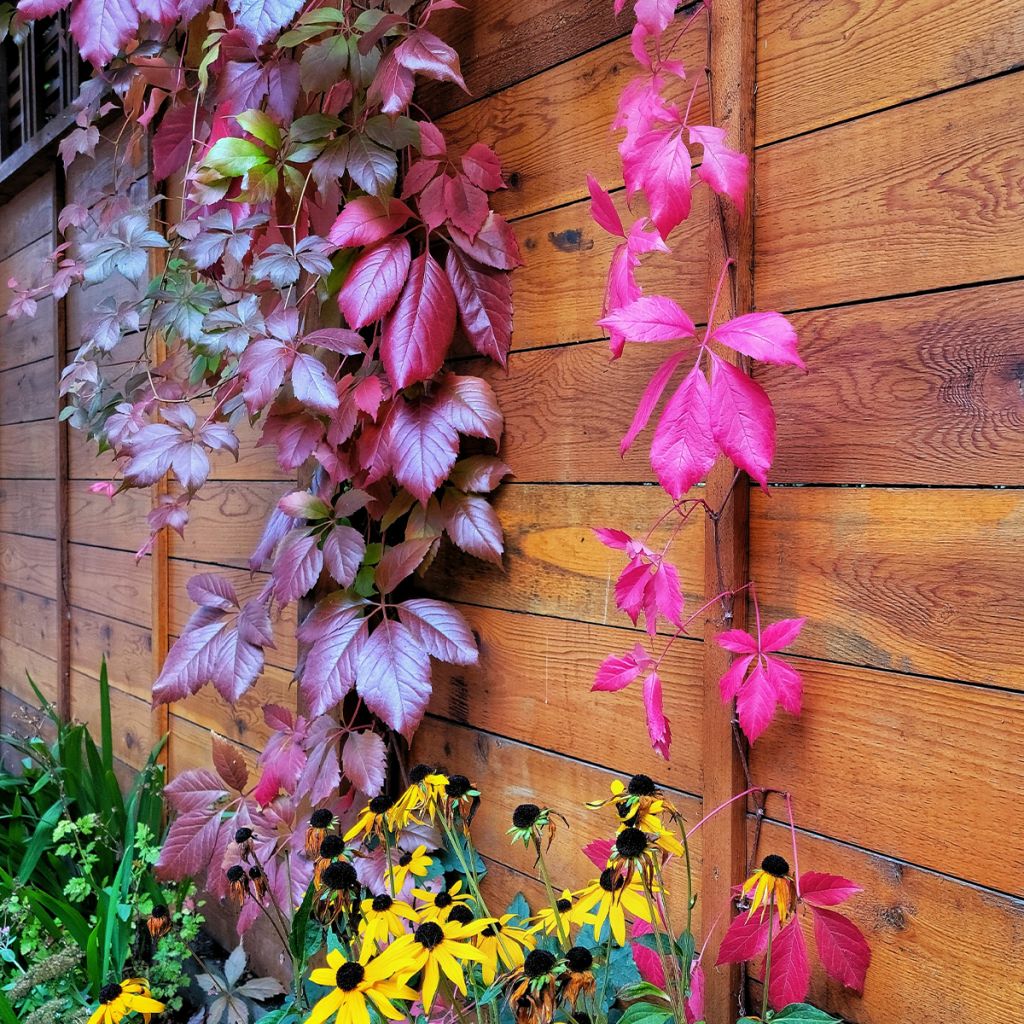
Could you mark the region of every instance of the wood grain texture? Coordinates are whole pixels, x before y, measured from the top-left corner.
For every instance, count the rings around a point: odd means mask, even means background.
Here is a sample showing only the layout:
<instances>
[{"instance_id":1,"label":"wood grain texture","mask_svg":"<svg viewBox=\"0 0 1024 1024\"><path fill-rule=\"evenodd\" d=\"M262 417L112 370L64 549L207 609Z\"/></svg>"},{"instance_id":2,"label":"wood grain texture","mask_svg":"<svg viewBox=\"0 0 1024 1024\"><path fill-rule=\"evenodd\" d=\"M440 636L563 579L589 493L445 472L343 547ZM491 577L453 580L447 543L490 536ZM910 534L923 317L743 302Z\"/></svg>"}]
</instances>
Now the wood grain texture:
<instances>
[{"instance_id":1,"label":"wood grain texture","mask_svg":"<svg viewBox=\"0 0 1024 1024\"><path fill-rule=\"evenodd\" d=\"M762 785L792 790L799 826L1010 893L1020 892L1024 860L1024 839L1015 802L1024 785L1024 762L1011 755L1024 728L1024 694L792 659L804 679L804 710L798 720L782 714L752 749L752 772Z\"/></svg>"},{"instance_id":2,"label":"wood grain texture","mask_svg":"<svg viewBox=\"0 0 1024 1024\"><path fill-rule=\"evenodd\" d=\"M14 694L21 700L33 707L39 707L39 703L29 681L31 678L47 702L56 703L57 693L56 663L54 659L25 647L19 646L12 643L2 643L0 647L0 688Z\"/></svg>"},{"instance_id":3,"label":"wood grain texture","mask_svg":"<svg viewBox=\"0 0 1024 1024\"><path fill-rule=\"evenodd\" d=\"M23 317L13 320L5 316L0 319L0 371L34 362L52 354L55 325L55 301L45 297L38 300L37 314L33 317Z\"/></svg>"},{"instance_id":4,"label":"wood grain texture","mask_svg":"<svg viewBox=\"0 0 1024 1024\"><path fill-rule=\"evenodd\" d=\"M55 534L55 480L0 480L0 532L52 539Z\"/></svg>"},{"instance_id":5,"label":"wood grain texture","mask_svg":"<svg viewBox=\"0 0 1024 1024\"><path fill-rule=\"evenodd\" d=\"M597 838L610 838L616 824L609 808L597 811L586 808L586 801L606 798L615 773L524 744L495 737L427 717L417 731L412 758L446 766L449 771L466 774L482 792L482 802L473 823L481 853L494 856L516 871L535 877L535 853L519 844L511 846L506 835L514 808L525 801L550 808L566 817L569 827L557 821L557 837L545 855L555 889L580 888L596 876L596 869L582 851L584 846ZM680 860L669 863L666 874L671 910L676 911L684 900L685 883ZM692 823L699 814L699 802L691 797L667 791L680 812ZM690 844L695 873L700 872L700 837ZM587 733L579 730L577 750L586 755ZM700 927L700 904L695 910L695 929ZM593 754L604 754L594 745Z\"/></svg>"},{"instance_id":6,"label":"wood grain texture","mask_svg":"<svg viewBox=\"0 0 1024 1024\"><path fill-rule=\"evenodd\" d=\"M615 19L611 5L601 0L573 0L553 6L540 0L491 0L487 4L469 5L462 9L440 12L432 19L431 28L451 45L460 56L462 70L468 93L449 83L425 83L418 91L418 101L433 114L450 111L498 91L603 43L632 28L633 18Z\"/></svg>"},{"instance_id":7,"label":"wood grain texture","mask_svg":"<svg viewBox=\"0 0 1024 1024\"><path fill-rule=\"evenodd\" d=\"M492 145L502 160L503 171L510 188L491 197L493 207L508 217L516 217L580 199L586 194L586 173L594 173L606 189L621 185L621 168L610 126L615 115L620 91L633 75L636 66L629 50L629 39L624 37L453 113L440 121L453 151L460 152L477 140ZM703 61L703 37L691 31L685 38L678 54L691 67ZM684 104L689 95L689 84L675 79L668 89L670 96ZM705 92L696 98L691 116L693 123L704 123L707 111Z\"/></svg>"},{"instance_id":8,"label":"wood grain texture","mask_svg":"<svg viewBox=\"0 0 1024 1024\"><path fill-rule=\"evenodd\" d=\"M774 401L778 420L778 450L771 478L779 482L1024 485L1024 286L1018 282L818 311L792 317L809 375L775 368L755 371Z\"/></svg>"},{"instance_id":9,"label":"wood grain texture","mask_svg":"<svg viewBox=\"0 0 1024 1024\"><path fill-rule=\"evenodd\" d=\"M151 504L148 490L130 490L119 494L112 500L103 495L89 492L89 481L71 479L68 483L69 535L73 542L134 552L145 544L149 536L149 528L146 520Z\"/></svg>"},{"instance_id":10,"label":"wood grain texture","mask_svg":"<svg viewBox=\"0 0 1024 1024\"><path fill-rule=\"evenodd\" d=\"M1024 49L1024 14L1016 0L835 0L827 4L812 0L760 0L757 6L758 38L757 144L761 144L1019 67Z\"/></svg>"},{"instance_id":11,"label":"wood grain texture","mask_svg":"<svg viewBox=\"0 0 1024 1024\"><path fill-rule=\"evenodd\" d=\"M1021 570L1020 536L1024 527L1024 493L1014 490L909 490L830 488L780 488L751 497L751 575L757 582L763 617L769 619L806 614L808 621L792 652L841 662L1024 689L1024 677L1017 654L1016 631L1006 626L1024 620L1024 598L1019 585Z\"/></svg>"},{"instance_id":12,"label":"wood grain texture","mask_svg":"<svg viewBox=\"0 0 1024 1024\"><path fill-rule=\"evenodd\" d=\"M757 182L756 291L758 307L790 310L1017 276L1021 273L1020 249L1024 241L1024 166L1019 143L1024 123L1019 97L1023 80L1019 72L910 104L758 151L755 173Z\"/></svg>"},{"instance_id":13,"label":"wood grain texture","mask_svg":"<svg viewBox=\"0 0 1024 1024\"><path fill-rule=\"evenodd\" d=\"M0 584L23 590L41 597L54 598L56 586L56 548L53 540L0 533Z\"/></svg>"},{"instance_id":14,"label":"wood grain texture","mask_svg":"<svg viewBox=\"0 0 1024 1024\"><path fill-rule=\"evenodd\" d=\"M212 767L210 731L205 728L175 714L170 715L171 740L170 749L169 774L172 778L189 769ZM257 751L236 742L235 746L239 750L249 770L251 780L259 776L256 766Z\"/></svg>"},{"instance_id":15,"label":"wood grain texture","mask_svg":"<svg viewBox=\"0 0 1024 1024\"><path fill-rule=\"evenodd\" d=\"M48 421L41 420L32 422L5 424L0 435L0 479L52 479L53 467L52 424Z\"/></svg>"},{"instance_id":16,"label":"wood grain texture","mask_svg":"<svg viewBox=\"0 0 1024 1024\"><path fill-rule=\"evenodd\" d=\"M106 657L110 682L122 690L146 701L150 700L152 683L151 650L152 637L149 628L80 608L72 607L70 613L72 669L79 675L98 679L101 660Z\"/></svg>"},{"instance_id":17,"label":"wood grain texture","mask_svg":"<svg viewBox=\"0 0 1024 1024\"><path fill-rule=\"evenodd\" d=\"M134 624L149 627L151 612L151 587L149 558L145 558L137 564L130 552L73 543L69 547L70 569L70 598L73 606L101 613Z\"/></svg>"},{"instance_id":18,"label":"wood grain texture","mask_svg":"<svg viewBox=\"0 0 1024 1024\"><path fill-rule=\"evenodd\" d=\"M56 394L53 386L54 360L52 356L32 363L0 372L0 425L53 419L56 409ZM51 461L52 457L52 443L51 439ZM49 432L52 436L52 426Z\"/></svg>"},{"instance_id":19,"label":"wood grain texture","mask_svg":"<svg viewBox=\"0 0 1024 1024\"><path fill-rule=\"evenodd\" d=\"M673 726L673 758L666 763L649 748L639 690L592 694L590 690L596 668L607 654L626 650L634 640L633 632L547 617L460 606L478 639L480 663L465 667L434 663L431 710L434 715L511 739L527 739L531 744L570 756L585 757L579 732L566 724L586 717L589 743L607 768L629 774L643 771L673 789L698 793L700 781L699 737L701 712L699 691L700 643L680 641L662 665L666 713Z\"/></svg>"},{"instance_id":20,"label":"wood grain texture","mask_svg":"<svg viewBox=\"0 0 1024 1024\"><path fill-rule=\"evenodd\" d=\"M617 240L592 221L589 199L520 219L513 224L526 263L512 277L514 303L513 350L607 337L596 321L601 318L607 273ZM680 303L697 323L706 319L707 296L704 285L706 255L699 246L680 244L669 254L655 253L644 257L636 278L646 292L668 295ZM708 191L699 188L694 195L691 217L694 223L704 223L709 213ZM612 196L625 225L632 223L622 189ZM634 202L634 216L647 213L641 197Z\"/></svg>"},{"instance_id":21,"label":"wood grain texture","mask_svg":"<svg viewBox=\"0 0 1024 1024\"><path fill-rule=\"evenodd\" d=\"M110 691L110 705L113 727L113 743L115 756L136 769L141 768L146 762L151 750L151 709L149 700L137 697L111 686ZM98 680L75 671L71 672L71 713L75 719L88 725L94 736L99 737L101 715Z\"/></svg>"},{"instance_id":22,"label":"wood grain texture","mask_svg":"<svg viewBox=\"0 0 1024 1024\"><path fill-rule=\"evenodd\" d=\"M622 553L606 549L593 535L592 527L611 525L641 537L670 504L661 488L636 486L544 486L509 484L496 495L495 506L505 532L506 551L503 568L465 556L445 545L424 582L428 589L451 600L514 611L539 613L603 624L628 625L628 620L615 609L613 587L625 561ZM692 602L703 589L702 525L694 516L682 529L668 551L678 565L683 591ZM652 545L659 548L667 541L671 531L663 527L653 535Z\"/></svg>"},{"instance_id":23,"label":"wood grain texture","mask_svg":"<svg viewBox=\"0 0 1024 1024\"><path fill-rule=\"evenodd\" d=\"M888 858L869 854L833 841L801 834L798 842L802 869L829 872L856 879L866 890L843 907L865 932L873 953L863 997L858 997L825 980L821 967L815 963L810 996L812 1002L859 1024L932 1024L945 1018L976 1024L1019 1019L1024 1011L1024 986L1012 954L1024 941L1024 904ZM764 829L762 850L789 851L789 830L768 823ZM970 941L958 940L966 931Z\"/></svg>"},{"instance_id":24,"label":"wood grain texture","mask_svg":"<svg viewBox=\"0 0 1024 1024\"><path fill-rule=\"evenodd\" d=\"M5 585L0 587L0 636L6 642L52 659L56 650L56 625L54 600Z\"/></svg>"},{"instance_id":25,"label":"wood grain texture","mask_svg":"<svg viewBox=\"0 0 1024 1024\"><path fill-rule=\"evenodd\" d=\"M6 260L20 249L43 237L48 237L54 226L54 207L52 202L53 186L53 173L42 175L0 207L0 223L4 224L0 242L0 261Z\"/></svg>"}]
</instances>

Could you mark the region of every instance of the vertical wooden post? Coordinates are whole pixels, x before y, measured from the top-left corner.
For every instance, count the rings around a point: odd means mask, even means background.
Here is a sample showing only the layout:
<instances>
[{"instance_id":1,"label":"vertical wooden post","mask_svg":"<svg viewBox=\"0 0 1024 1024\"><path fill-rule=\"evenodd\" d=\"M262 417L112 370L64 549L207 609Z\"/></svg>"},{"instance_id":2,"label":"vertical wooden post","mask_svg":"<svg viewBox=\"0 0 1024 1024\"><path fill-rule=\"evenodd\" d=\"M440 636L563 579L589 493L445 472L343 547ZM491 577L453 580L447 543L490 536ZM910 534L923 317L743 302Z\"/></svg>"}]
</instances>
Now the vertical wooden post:
<instances>
[{"instance_id":1,"label":"vertical wooden post","mask_svg":"<svg viewBox=\"0 0 1024 1024\"><path fill-rule=\"evenodd\" d=\"M69 720L72 711L70 663L71 659L70 624L68 518L69 461L67 424L61 419L62 403L57 400L54 422L55 539L57 572L55 610L57 630L56 638L57 710L62 719ZM66 361L66 299L55 300L54 350L54 392L59 393L60 376ZM62 241L57 224L59 211L64 207L66 190L63 168L58 164L53 171L54 181L52 196L52 236L54 248Z\"/></svg>"},{"instance_id":2,"label":"vertical wooden post","mask_svg":"<svg viewBox=\"0 0 1024 1024\"><path fill-rule=\"evenodd\" d=\"M732 914L731 887L741 881L746 866L745 801L737 801L702 828L701 913L705 936L714 931L705 968L707 980L705 1017L710 1024L731 1024L736 1018L740 973L738 966L713 967L714 952ZM711 3L709 10L711 40L709 76L712 123L726 130L729 143L753 159L754 127L754 84L756 49L756 4L751 0ZM705 815L747 788L743 764L734 736L733 707L720 702L718 683L731 658L713 640L720 630L744 625L746 601L742 598L714 604L705 623L703 674L703 807ZM744 474L734 483L734 468L722 458L708 478L706 499L713 509L723 508L719 521L706 520L704 589L708 598L726 588L737 588L748 580L748 484ZM713 292L726 259L734 259L731 278L721 295L715 317L717 323L753 308L753 235L752 196L749 191L742 215L731 202L712 201L709 237L709 295ZM742 364L735 355L722 351L720 356Z\"/></svg>"}]
</instances>

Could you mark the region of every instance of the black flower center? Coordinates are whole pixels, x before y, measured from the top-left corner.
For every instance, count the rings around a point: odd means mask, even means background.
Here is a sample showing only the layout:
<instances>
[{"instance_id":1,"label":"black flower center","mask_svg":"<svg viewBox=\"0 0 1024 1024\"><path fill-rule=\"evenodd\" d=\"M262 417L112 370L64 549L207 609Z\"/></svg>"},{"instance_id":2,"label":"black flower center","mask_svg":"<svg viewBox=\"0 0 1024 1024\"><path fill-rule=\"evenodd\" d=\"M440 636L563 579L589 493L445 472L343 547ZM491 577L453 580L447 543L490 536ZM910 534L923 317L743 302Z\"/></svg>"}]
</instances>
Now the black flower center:
<instances>
[{"instance_id":1,"label":"black flower center","mask_svg":"<svg viewBox=\"0 0 1024 1024\"><path fill-rule=\"evenodd\" d=\"M568 913L572 908L572 903L570 899L564 898L560 898L556 903L556 907L560 914Z\"/></svg>"},{"instance_id":2,"label":"black flower center","mask_svg":"<svg viewBox=\"0 0 1024 1024\"><path fill-rule=\"evenodd\" d=\"M317 829L326 829L333 823L333 817L332 812L324 807L313 812L309 820L310 827Z\"/></svg>"},{"instance_id":3,"label":"black flower center","mask_svg":"<svg viewBox=\"0 0 1024 1024\"><path fill-rule=\"evenodd\" d=\"M226 871L227 880L231 883L236 883L242 880L245 876L245 869L240 865L234 865Z\"/></svg>"},{"instance_id":4,"label":"black flower center","mask_svg":"<svg viewBox=\"0 0 1024 1024\"><path fill-rule=\"evenodd\" d=\"M656 789L654 782L650 777L644 774L637 774L631 777L627 786L628 793L633 796L651 796L655 795Z\"/></svg>"},{"instance_id":5,"label":"black flower center","mask_svg":"<svg viewBox=\"0 0 1024 1024\"><path fill-rule=\"evenodd\" d=\"M553 954L543 949L534 949L526 957L524 963L524 973L529 977L534 979L551 972L556 962Z\"/></svg>"},{"instance_id":6,"label":"black flower center","mask_svg":"<svg viewBox=\"0 0 1024 1024\"><path fill-rule=\"evenodd\" d=\"M253 865L249 870L249 877L254 880L257 880L263 877L263 873L262 869L258 866Z\"/></svg>"},{"instance_id":7,"label":"black flower center","mask_svg":"<svg viewBox=\"0 0 1024 1024\"><path fill-rule=\"evenodd\" d=\"M472 787L469 779L463 775L454 775L449 777L446 787L447 796L453 799L461 799Z\"/></svg>"},{"instance_id":8,"label":"black flower center","mask_svg":"<svg viewBox=\"0 0 1024 1024\"><path fill-rule=\"evenodd\" d=\"M590 970L593 964L593 956L590 950L584 947L578 946L574 946L566 953L566 962L570 970L575 973L582 973Z\"/></svg>"},{"instance_id":9,"label":"black flower center","mask_svg":"<svg viewBox=\"0 0 1024 1024\"><path fill-rule=\"evenodd\" d=\"M122 993L122 988L120 984L113 983L105 986L100 990L99 997L101 1003L108 1004L117 999Z\"/></svg>"},{"instance_id":10,"label":"black flower center","mask_svg":"<svg viewBox=\"0 0 1024 1024\"><path fill-rule=\"evenodd\" d=\"M591 1024L591 1019L590 1015L584 1012L574 1012L569 1020L575 1024Z\"/></svg>"},{"instance_id":11,"label":"black flower center","mask_svg":"<svg viewBox=\"0 0 1024 1024\"><path fill-rule=\"evenodd\" d=\"M434 769L429 765L421 763L415 766L410 773L410 780L412 784L418 784L424 780L427 776L433 773Z\"/></svg>"},{"instance_id":12,"label":"black flower center","mask_svg":"<svg viewBox=\"0 0 1024 1024\"><path fill-rule=\"evenodd\" d=\"M627 859L634 859L640 857L648 847L648 841L646 835L639 829L632 827L627 827L620 832L616 840L616 848L620 856Z\"/></svg>"},{"instance_id":13,"label":"black flower center","mask_svg":"<svg viewBox=\"0 0 1024 1024\"><path fill-rule=\"evenodd\" d=\"M410 864L412 860L412 854L408 852L403 853L398 862L400 866L406 866Z\"/></svg>"},{"instance_id":14,"label":"black flower center","mask_svg":"<svg viewBox=\"0 0 1024 1024\"><path fill-rule=\"evenodd\" d=\"M781 856L774 854L770 854L764 858L761 864L762 870L777 878L785 878L789 873L789 866L787 861Z\"/></svg>"},{"instance_id":15,"label":"black flower center","mask_svg":"<svg viewBox=\"0 0 1024 1024\"><path fill-rule=\"evenodd\" d=\"M247 827L242 827L237 829L234 836L234 841L238 844L243 844L252 839L253 835L252 829Z\"/></svg>"},{"instance_id":16,"label":"black flower center","mask_svg":"<svg viewBox=\"0 0 1024 1024\"><path fill-rule=\"evenodd\" d=\"M495 937L502 931L503 927L499 921L495 921L494 923L486 927L482 933L484 935L490 937Z\"/></svg>"},{"instance_id":17,"label":"black flower center","mask_svg":"<svg viewBox=\"0 0 1024 1024\"><path fill-rule=\"evenodd\" d=\"M427 922L417 927L414 937L415 941L428 950L436 947L443 941L444 937L443 929L436 922Z\"/></svg>"},{"instance_id":18,"label":"black flower center","mask_svg":"<svg viewBox=\"0 0 1024 1024\"><path fill-rule=\"evenodd\" d=\"M380 795L373 798L369 801L369 808L373 814L384 814L394 806L395 802L394 798L386 795Z\"/></svg>"},{"instance_id":19,"label":"black flower center","mask_svg":"<svg viewBox=\"0 0 1024 1024\"><path fill-rule=\"evenodd\" d=\"M363 981L365 974L364 966L356 962L346 962L337 970L336 977L336 985L340 990L348 992L354 990Z\"/></svg>"},{"instance_id":20,"label":"black flower center","mask_svg":"<svg viewBox=\"0 0 1024 1024\"><path fill-rule=\"evenodd\" d=\"M513 813L512 820L514 827L521 829L526 829L530 828L535 824L541 813L540 809L537 805L529 803L525 803L516 807Z\"/></svg>"},{"instance_id":21,"label":"black flower center","mask_svg":"<svg viewBox=\"0 0 1024 1024\"><path fill-rule=\"evenodd\" d=\"M460 904L453 907L448 916L448 920L464 925L473 921L474 917L473 912L465 904Z\"/></svg>"},{"instance_id":22,"label":"black flower center","mask_svg":"<svg viewBox=\"0 0 1024 1024\"><path fill-rule=\"evenodd\" d=\"M163 919L169 917L169 910L166 904L158 904L153 907L151 916L154 918Z\"/></svg>"},{"instance_id":23,"label":"black flower center","mask_svg":"<svg viewBox=\"0 0 1024 1024\"><path fill-rule=\"evenodd\" d=\"M331 834L325 837L320 846L319 852L320 858L329 860L341 854L344 849L344 841L340 836Z\"/></svg>"},{"instance_id":24,"label":"black flower center","mask_svg":"<svg viewBox=\"0 0 1024 1024\"><path fill-rule=\"evenodd\" d=\"M372 904L372 910L379 912L383 912L389 910L393 904L393 898L385 892L374 897Z\"/></svg>"},{"instance_id":25,"label":"black flower center","mask_svg":"<svg viewBox=\"0 0 1024 1024\"><path fill-rule=\"evenodd\" d=\"M441 891L434 898L435 907L442 909L451 906L454 901L452 895L447 891Z\"/></svg>"},{"instance_id":26,"label":"black flower center","mask_svg":"<svg viewBox=\"0 0 1024 1024\"><path fill-rule=\"evenodd\" d=\"M622 888L625 884L625 880L614 868L608 868L601 872L599 883L601 888L608 892L614 892Z\"/></svg>"},{"instance_id":27,"label":"black flower center","mask_svg":"<svg viewBox=\"0 0 1024 1024\"><path fill-rule=\"evenodd\" d=\"M344 861L336 861L329 865L323 873L323 882L329 888L336 891L352 888L357 880L356 871L352 865Z\"/></svg>"}]
</instances>

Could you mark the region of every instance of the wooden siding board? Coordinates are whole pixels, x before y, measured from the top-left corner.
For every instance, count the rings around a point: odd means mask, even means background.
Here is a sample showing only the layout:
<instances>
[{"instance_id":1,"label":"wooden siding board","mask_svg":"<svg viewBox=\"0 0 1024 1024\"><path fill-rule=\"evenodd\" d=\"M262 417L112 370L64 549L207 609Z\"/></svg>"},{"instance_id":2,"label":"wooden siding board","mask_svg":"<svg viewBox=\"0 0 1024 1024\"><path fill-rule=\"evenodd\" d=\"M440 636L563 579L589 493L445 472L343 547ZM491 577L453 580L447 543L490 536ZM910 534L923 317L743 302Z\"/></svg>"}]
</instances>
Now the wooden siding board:
<instances>
[{"instance_id":1,"label":"wooden siding board","mask_svg":"<svg viewBox=\"0 0 1024 1024\"><path fill-rule=\"evenodd\" d=\"M0 584L20 589L45 598L55 598L56 584L56 546L52 540L0 533Z\"/></svg>"},{"instance_id":2,"label":"wooden siding board","mask_svg":"<svg viewBox=\"0 0 1024 1024\"><path fill-rule=\"evenodd\" d=\"M70 601L73 606L108 615L126 622L149 627L151 612L150 566L147 557L137 564L132 553L75 543L69 544L70 573Z\"/></svg>"},{"instance_id":3,"label":"wooden siding board","mask_svg":"<svg viewBox=\"0 0 1024 1024\"><path fill-rule=\"evenodd\" d=\"M52 298L44 297L38 300L36 315L32 317L24 316L14 320L7 316L0 318L0 371L35 362L51 354L53 350L53 339L55 328L55 303ZM5 306L0 306L1 312Z\"/></svg>"},{"instance_id":4,"label":"wooden siding board","mask_svg":"<svg viewBox=\"0 0 1024 1024\"><path fill-rule=\"evenodd\" d=\"M0 427L9 424L52 419L56 411L56 394L53 386L54 374L54 361L52 356L35 362L0 372ZM50 429L52 452L52 425Z\"/></svg>"},{"instance_id":5,"label":"wooden siding board","mask_svg":"<svg viewBox=\"0 0 1024 1024\"><path fill-rule=\"evenodd\" d=\"M0 479L31 479L44 480L53 478L52 424L44 419L35 422L5 424L0 432Z\"/></svg>"},{"instance_id":6,"label":"wooden siding board","mask_svg":"<svg viewBox=\"0 0 1024 1024\"><path fill-rule=\"evenodd\" d=\"M1019 155L1024 115L1019 99L1024 75L1015 73L906 105L764 149L757 153L756 295L758 307L793 310L1020 276L1024 231L1024 163Z\"/></svg>"},{"instance_id":7,"label":"wooden siding board","mask_svg":"<svg viewBox=\"0 0 1024 1024\"><path fill-rule=\"evenodd\" d=\"M54 210L52 200L53 174L43 174L0 207L0 224L4 225L0 236L0 261L6 260L19 250L43 237L49 237L54 225Z\"/></svg>"}]
</instances>

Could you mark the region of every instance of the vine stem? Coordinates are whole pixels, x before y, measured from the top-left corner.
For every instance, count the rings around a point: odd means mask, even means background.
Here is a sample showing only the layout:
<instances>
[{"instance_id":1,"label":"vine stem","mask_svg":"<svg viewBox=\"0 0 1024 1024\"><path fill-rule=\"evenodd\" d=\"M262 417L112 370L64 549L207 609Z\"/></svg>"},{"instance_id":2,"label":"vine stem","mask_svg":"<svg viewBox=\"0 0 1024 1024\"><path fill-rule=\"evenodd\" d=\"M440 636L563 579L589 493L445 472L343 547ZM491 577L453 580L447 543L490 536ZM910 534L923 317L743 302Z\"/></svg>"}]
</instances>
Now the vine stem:
<instances>
[{"instance_id":1,"label":"vine stem","mask_svg":"<svg viewBox=\"0 0 1024 1024\"><path fill-rule=\"evenodd\" d=\"M775 899L774 891L769 901L768 912L769 916L767 942L763 983L761 1014L761 1020L764 1021L767 1015L768 1008L771 965L772 960L773 928L775 913Z\"/></svg>"}]
</instances>

